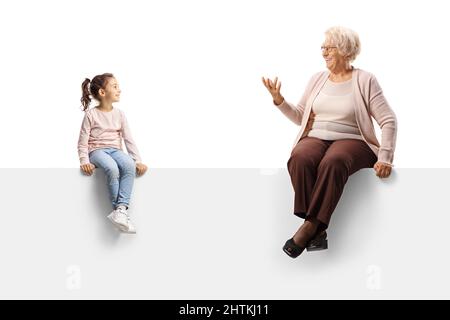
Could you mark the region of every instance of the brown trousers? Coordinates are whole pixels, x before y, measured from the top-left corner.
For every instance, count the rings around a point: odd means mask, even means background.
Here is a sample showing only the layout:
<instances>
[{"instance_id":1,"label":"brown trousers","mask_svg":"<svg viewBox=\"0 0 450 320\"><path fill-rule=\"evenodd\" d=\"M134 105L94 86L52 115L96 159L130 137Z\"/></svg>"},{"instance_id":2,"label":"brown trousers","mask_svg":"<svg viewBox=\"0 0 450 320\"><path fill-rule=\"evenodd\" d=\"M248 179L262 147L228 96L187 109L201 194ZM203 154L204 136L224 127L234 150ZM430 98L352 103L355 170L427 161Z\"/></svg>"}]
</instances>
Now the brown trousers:
<instances>
[{"instance_id":1,"label":"brown trousers","mask_svg":"<svg viewBox=\"0 0 450 320\"><path fill-rule=\"evenodd\" d=\"M342 194L346 182L349 176L363 168L371 168L377 162L377 157L367 144L363 140L349 139L337 140L333 141L320 139L312 137L305 137L299 141L293 150L287 165L295 193L294 214L302 218L306 219L314 217L321 222L319 229L327 229L333 212Z\"/></svg>"}]
</instances>

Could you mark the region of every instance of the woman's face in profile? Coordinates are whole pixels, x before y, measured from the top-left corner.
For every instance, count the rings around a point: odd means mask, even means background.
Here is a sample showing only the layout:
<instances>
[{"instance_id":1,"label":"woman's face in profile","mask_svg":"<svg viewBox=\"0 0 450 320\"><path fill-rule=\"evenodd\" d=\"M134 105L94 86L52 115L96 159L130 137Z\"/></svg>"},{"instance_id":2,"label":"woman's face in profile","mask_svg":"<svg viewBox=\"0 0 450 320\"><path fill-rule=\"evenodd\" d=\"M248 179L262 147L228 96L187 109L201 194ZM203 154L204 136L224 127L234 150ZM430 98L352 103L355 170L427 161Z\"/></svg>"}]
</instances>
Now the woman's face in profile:
<instances>
[{"instance_id":1,"label":"woman's face in profile","mask_svg":"<svg viewBox=\"0 0 450 320\"><path fill-rule=\"evenodd\" d=\"M338 67L344 65L345 65L346 62L345 57L340 54L336 45L332 43L329 39L326 39L321 48L322 50L322 55L325 60L326 64L326 66L330 71L334 70Z\"/></svg>"}]
</instances>

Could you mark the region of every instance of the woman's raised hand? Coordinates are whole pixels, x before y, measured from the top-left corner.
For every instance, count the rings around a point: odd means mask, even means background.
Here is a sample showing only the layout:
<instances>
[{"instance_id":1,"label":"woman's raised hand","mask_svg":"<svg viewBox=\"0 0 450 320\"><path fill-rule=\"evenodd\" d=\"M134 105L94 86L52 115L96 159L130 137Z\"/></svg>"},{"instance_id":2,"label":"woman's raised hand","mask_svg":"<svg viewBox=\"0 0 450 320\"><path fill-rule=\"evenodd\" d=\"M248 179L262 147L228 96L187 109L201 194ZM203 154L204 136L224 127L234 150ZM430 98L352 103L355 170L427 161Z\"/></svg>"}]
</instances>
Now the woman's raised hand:
<instances>
[{"instance_id":1,"label":"woman's raised hand","mask_svg":"<svg viewBox=\"0 0 450 320\"><path fill-rule=\"evenodd\" d=\"M277 76L273 81L271 79L262 77L262 81L264 85L270 93L272 96L273 100L276 105L278 105L282 103L284 99L282 95L280 94L281 82L279 81Z\"/></svg>"}]
</instances>

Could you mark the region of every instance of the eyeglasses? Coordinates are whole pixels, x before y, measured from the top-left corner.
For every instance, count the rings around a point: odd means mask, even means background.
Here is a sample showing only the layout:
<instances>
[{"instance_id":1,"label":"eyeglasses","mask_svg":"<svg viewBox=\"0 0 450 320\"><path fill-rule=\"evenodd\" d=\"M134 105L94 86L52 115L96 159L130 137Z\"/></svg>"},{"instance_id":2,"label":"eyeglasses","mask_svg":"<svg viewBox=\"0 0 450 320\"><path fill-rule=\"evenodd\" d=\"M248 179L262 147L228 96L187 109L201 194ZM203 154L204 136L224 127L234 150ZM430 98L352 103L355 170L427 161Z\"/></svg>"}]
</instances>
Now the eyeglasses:
<instances>
[{"instance_id":1,"label":"eyeglasses","mask_svg":"<svg viewBox=\"0 0 450 320\"><path fill-rule=\"evenodd\" d=\"M325 51L329 52L330 51L333 49L337 49L337 47L335 46L322 46L321 49L322 52Z\"/></svg>"}]
</instances>

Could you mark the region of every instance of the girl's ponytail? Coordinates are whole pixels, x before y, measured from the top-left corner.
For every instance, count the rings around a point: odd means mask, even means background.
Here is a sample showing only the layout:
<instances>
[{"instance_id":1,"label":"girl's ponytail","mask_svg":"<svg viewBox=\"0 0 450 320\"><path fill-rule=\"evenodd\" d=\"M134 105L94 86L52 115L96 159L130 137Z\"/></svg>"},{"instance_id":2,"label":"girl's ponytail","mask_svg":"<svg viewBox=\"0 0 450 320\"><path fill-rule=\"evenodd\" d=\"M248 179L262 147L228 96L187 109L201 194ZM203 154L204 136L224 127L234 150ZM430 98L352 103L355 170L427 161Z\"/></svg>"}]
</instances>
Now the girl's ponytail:
<instances>
[{"instance_id":1,"label":"girl's ponytail","mask_svg":"<svg viewBox=\"0 0 450 320\"><path fill-rule=\"evenodd\" d=\"M97 75L91 80L87 78L83 81L82 86L82 97L80 100L82 104L83 111L87 111L89 107L91 100L91 96L98 100L100 99L99 94L99 89L105 89L107 82L109 78L114 78L114 75L111 73L106 73L99 75Z\"/></svg>"},{"instance_id":2,"label":"girl's ponytail","mask_svg":"<svg viewBox=\"0 0 450 320\"><path fill-rule=\"evenodd\" d=\"M91 79L86 78L83 82L81 88L82 86L82 96L80 100L82 104L83 111L86 111L88 108L91 101L89 88L90 80Z\"/></svg>"}]
</instances>

